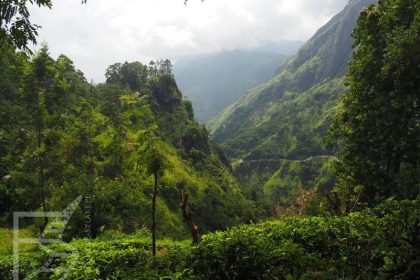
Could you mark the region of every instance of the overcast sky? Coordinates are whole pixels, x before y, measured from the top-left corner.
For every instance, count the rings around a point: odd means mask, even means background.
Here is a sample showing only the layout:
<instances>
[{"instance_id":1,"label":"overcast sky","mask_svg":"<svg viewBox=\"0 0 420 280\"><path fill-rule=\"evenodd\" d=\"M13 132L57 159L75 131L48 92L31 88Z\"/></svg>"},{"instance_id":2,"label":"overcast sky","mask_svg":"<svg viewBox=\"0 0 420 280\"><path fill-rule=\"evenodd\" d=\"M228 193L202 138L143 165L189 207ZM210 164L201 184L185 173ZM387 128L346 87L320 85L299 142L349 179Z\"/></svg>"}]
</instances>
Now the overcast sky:
<instances>
[{"instance_id":1,"label":"overcast sky","mask_svg":"<svg viewBox=\"0 0 420 280\"><path fill-rule=\"evenodd\" d=\"M189 0L188 5L184 5L182 0L88 0L87 5L81 5L81 0L55 0L52 10L31 7L32 22L43 26L39 33L38 42L47 42L54 58L63 53L72 59L77 67L83 71L88 79L97 82L103 81L105 69L111 63L137 60L146 63L151 59L166 58L175 59L186 55L213 52L222 50L251 48L264 41L295 40L306 40L320 27L343 8L349 0L204 0Z\"/></svg>"}]
</instances>

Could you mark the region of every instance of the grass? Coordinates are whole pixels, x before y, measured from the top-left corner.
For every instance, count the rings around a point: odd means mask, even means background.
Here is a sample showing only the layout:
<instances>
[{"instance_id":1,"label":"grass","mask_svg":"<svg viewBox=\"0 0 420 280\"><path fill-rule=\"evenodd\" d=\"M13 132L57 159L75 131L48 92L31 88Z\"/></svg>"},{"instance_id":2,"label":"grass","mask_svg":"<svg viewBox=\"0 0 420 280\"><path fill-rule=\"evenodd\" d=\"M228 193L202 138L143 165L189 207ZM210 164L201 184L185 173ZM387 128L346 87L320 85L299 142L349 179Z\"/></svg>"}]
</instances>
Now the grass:
<instances>
[{"instance_id":1,"label":"grass","mask_svg":"<svg viewBox=\"0 0 420 280\"><path fill-rule=\"evenodd\" d=\"M0 228L0 254L12 254L13 250L13 229L7 228ZM26 228L24 229L20 229L19 232L19 237L22 238L35 238L36 236L33 229L31 228ZM37 244L21 244L19 250L22 252L28 251L33 249L36 248Z\"/></svg>"}]
</instances>

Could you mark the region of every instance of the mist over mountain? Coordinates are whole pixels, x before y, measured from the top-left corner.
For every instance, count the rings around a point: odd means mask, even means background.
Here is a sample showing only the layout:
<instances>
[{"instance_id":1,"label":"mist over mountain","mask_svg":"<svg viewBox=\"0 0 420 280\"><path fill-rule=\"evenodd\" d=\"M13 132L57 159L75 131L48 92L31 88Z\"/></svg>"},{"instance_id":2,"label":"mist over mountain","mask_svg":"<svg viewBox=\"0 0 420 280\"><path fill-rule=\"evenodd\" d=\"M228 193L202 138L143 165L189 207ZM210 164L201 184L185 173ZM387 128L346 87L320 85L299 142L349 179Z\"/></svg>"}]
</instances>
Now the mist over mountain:
<instances>
[{"instance_id":1,"label":"mist over mountain","mask_svg":"<svg viewBox=\"0 0 420 280\"><path fill-rule=\"evenodd\" d=\"M279 44L271 43L265 43L256 49L248 50L234 50L188 57L183 58L177 61L174 66L174 74L180 88L188 98L192 101L197 120L201 122L207 122L244 95L247 90L257 85L266 81L272 77L287 58L286 54L293 53L297 48L300 42L291 42L278 49Z\"/></svg>"},{"instance_id":2,"label":"mist over mountain","mask_svg":"<svg viewBox=\"0 0 420 280\"><path fill-rule=\"evenodd\" d=\"M285 55L294 55L305 42L303 41L298 41L282 40L275 42L265 40L267 41L262 41L258 43L258 45L250 49L247 50L251 51L262 52L278 54Z\"/></svg>"}]
</instances>

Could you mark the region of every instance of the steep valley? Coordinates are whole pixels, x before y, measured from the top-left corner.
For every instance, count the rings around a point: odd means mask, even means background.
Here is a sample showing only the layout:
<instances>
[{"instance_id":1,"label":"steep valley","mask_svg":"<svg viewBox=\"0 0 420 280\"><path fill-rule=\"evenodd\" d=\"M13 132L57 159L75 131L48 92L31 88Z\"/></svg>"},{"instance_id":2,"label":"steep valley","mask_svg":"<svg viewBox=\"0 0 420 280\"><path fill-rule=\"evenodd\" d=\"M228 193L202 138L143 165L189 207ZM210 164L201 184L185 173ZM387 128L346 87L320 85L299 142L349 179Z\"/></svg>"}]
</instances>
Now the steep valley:
<instances>
[{"instance_id":1,"label":"steep valley","mask_svg":"<svg viewBox=\"0 0 420 280\"><path fill-rule=\"evenodd\" d=\"M234 173L248 193L262 193L263 197L273 200L285 201L290 191L299 187L318 187L323 190L330 189L335 181L327 171L333 159L334 151L325 145L323 139L326 135L332 116L337 112L340 95L346 90L344 80L348 63L352 55L352 40L351 35L360 11L365 7L376 2L372 0L351 0L344 9L324 26L290 59L280 69L277 75L269 81L254 88L238 101L229 107L210 122L209 129L228 157L234 160ZM287 166L279 159L300 160L318 156L323 156L310 164L294 163L300 167ZM304 176L305 172L311 172L312 176Z\"/></svg>"}]
</instances>

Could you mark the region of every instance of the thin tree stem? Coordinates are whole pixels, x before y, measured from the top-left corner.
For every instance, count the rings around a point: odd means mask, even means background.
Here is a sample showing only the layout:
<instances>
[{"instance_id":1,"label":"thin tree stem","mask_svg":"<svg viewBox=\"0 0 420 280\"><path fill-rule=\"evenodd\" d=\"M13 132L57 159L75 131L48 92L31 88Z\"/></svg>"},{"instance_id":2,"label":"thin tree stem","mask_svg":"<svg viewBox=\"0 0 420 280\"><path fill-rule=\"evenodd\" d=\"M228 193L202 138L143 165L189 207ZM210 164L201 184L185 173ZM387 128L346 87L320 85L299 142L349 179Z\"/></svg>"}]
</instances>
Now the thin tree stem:
<instances>
[{"instance_id":1,"label":"thin tree stem","mask_svg":"<svg viewBox=\"0 0 420 280\"><path fill-rule=\"evenodd\" d=\"M152 255L155 256L156 254L156 216L156 201L158 186L158 170L155 170L154 173L154 189L152 201Z\"/></svg>"}]
</instances>

